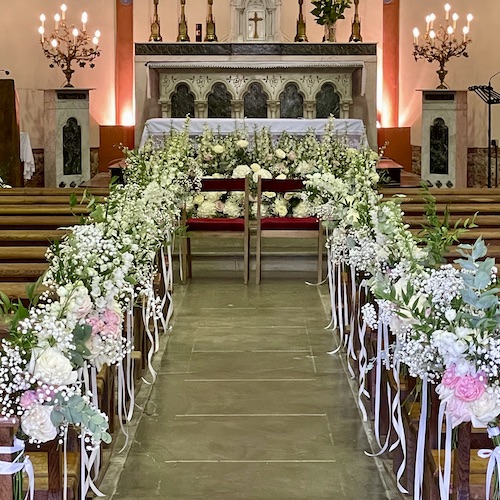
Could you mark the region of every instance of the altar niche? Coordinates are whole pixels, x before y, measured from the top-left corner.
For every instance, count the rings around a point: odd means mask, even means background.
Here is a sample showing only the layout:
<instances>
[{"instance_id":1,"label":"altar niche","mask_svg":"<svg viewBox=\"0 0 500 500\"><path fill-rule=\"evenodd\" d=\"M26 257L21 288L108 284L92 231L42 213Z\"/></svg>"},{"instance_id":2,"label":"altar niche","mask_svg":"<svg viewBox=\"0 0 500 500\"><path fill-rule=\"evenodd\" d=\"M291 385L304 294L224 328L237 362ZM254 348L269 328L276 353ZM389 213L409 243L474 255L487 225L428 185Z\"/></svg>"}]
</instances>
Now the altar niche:
<instances>
[{"instance_id":1,"label":"altar niche","mask_svg":"<svg viewBox=\"0 0 500 500\"><path fill-rule=\"evenodd\" d=\"M232 74L225 76L217 75L169 74L160 75L160 102L163 118L183 118L187 115L196 118L307 118L327 118L331 115L337 118L350 118L349 108L352 103L351 82L350 75L341 74L313 75L298 75L268 74L256 75Z\"/></svg>"},{"instance_id":2,"label":"altar niche","mask_svg":"<svg viewBox=\"0 0 500 500\"><path fill-rule=\"evenodd\" d=\"M235 42L264 42L281 41L280 22L281 0L231 0L230 4L231 14L231 24L229 40Z\"/></svg>"}]
</instances>

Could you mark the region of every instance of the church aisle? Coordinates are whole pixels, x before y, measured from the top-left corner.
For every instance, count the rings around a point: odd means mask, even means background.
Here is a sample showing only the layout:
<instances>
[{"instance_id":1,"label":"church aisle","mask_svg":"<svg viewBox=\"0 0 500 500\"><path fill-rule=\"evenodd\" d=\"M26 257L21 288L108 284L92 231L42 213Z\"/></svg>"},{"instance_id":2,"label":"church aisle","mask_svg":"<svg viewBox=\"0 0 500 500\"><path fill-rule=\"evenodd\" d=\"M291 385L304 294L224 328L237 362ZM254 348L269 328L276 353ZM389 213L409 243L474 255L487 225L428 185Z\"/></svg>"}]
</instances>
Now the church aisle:
<instances>
[{"instance_id":1,"label":"church aisle","mask_svg":"<svg viewBox=\"0 0 500 500\"><path fill-rule=\"evenodd\" d=\"M119 500L160 499L257 500L383 499L399 497L386 491L381 481L375 460L364 455L369 446L340 358L325 353L333 348L331 334L324 330L326 319L317 288L305 285L300 279L265 279L261 286L240 284L237 279L197 278L183 290L183 299L177 306L175 321L146 410L139 424L113 499Z\"/></svg>"}]
</instances>

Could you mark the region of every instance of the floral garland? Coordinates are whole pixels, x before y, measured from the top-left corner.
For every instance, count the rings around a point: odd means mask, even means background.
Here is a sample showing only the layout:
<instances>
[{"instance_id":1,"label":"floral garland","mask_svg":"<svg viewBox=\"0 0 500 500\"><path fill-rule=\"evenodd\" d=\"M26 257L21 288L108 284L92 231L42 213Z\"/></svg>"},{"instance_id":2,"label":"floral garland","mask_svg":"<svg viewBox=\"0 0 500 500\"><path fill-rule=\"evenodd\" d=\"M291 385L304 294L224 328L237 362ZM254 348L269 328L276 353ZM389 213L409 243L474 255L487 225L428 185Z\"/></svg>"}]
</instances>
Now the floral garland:
<instances>
[{"instance_id":1,"label":"floral garland","mask_svg":"<svg viewBox=\"0 0 500 500\"><path fill-rule=\"evenodd\" d=\"M1 415L10 417L16 416L20 419L22 431L29 441L39 443L53 440L59 434L63 436L68 425L79 427L89 449L94 449L101 441L109 442L108 417L99 410L84 381L85 366L93 366L98 370L104 365L119 364L130 350L129 342L122 336L125 309L133 291L154 301L153 277L156 272L155 259L159 248L171 239L183 202L193 190L199 187L201 176L188 153L191 146L187 130L170 134L162 151L147 147L139 152L127 152L126 186L112 186L109 198L101 205L90 199L91 214L83 224L69 228L69 233L47 251L49 267L42 280L47 289L38 297L31 293L32 306L27 310L22 304L12 304L5 295L1 295L3 312L11 317L10 337L2 342L2 354L0 366L0 395Z\"/></svg>"}]
</instances>

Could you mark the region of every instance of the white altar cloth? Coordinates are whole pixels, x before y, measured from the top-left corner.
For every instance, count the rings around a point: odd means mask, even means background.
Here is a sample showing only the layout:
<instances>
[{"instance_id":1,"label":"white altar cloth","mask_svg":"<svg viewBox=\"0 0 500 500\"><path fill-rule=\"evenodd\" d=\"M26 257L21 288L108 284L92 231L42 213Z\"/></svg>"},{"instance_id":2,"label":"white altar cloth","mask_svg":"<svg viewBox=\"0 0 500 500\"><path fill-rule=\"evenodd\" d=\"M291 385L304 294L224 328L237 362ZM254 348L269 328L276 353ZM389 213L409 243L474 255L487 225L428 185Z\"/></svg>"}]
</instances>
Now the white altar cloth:
<instances>
[{"instance_id":1,"label":"white altar cloth","mask_svg":"<svg viewBox=\"0 0 500 500\"><path fill-rule=\"evenodd\" d=\"M27 132L20 132L20 160L24 163L24 167L23 176L25 180L30 180L35 172L35 163L29 135Z\"/></svg>"},{"instance_id":2,"label":"white altar cloth","mask_svg":"<svg viewBox=\"0 0 500 500\"><path fill-rule=\"evenodd\" d=\"M322 135L325 127L329 120L325 119L240 119L228 118L224 119L214 118L194 118L189 121L191 137L202 135L204 126L207 122L214 131L218 131L222 134L227 134L236 129L245 127L250 133L256 128L268 128L273 136L277 136L286 131L291 134L304 134L310 130L314 130L317 135ZM357 148L368 145L363 121L358 119L334 119L334 129L340 138L346 138L350 146ZM144 145L149 137L160 140L173 129L182 130L185 125L185 118L154 118L146 121L141 140L140 147Z\"/></svg>"}]
</instances>

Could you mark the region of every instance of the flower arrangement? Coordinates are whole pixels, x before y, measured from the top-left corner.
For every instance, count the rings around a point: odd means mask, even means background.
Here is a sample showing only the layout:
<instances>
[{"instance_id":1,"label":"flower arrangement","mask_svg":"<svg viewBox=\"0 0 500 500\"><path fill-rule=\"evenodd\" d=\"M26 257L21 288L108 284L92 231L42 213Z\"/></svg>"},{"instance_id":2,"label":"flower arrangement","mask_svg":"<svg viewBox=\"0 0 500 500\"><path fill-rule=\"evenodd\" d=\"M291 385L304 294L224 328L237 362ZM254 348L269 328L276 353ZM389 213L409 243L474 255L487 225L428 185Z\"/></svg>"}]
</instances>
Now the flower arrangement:
<instances>
[{"instance_id":1,"label":"flower arrangement","mask_svg":"<svg viewBox=\"0 0 500 500\"><path fill-rule=\"evenodd\" d=\"M312 0L312 4L316 7L311 12L316 18L316 22L321 25L326 25L335 23L338 19L345 19L344 15L344 11L351 6L351 0Z\"/></svg>"}]
</instances>

